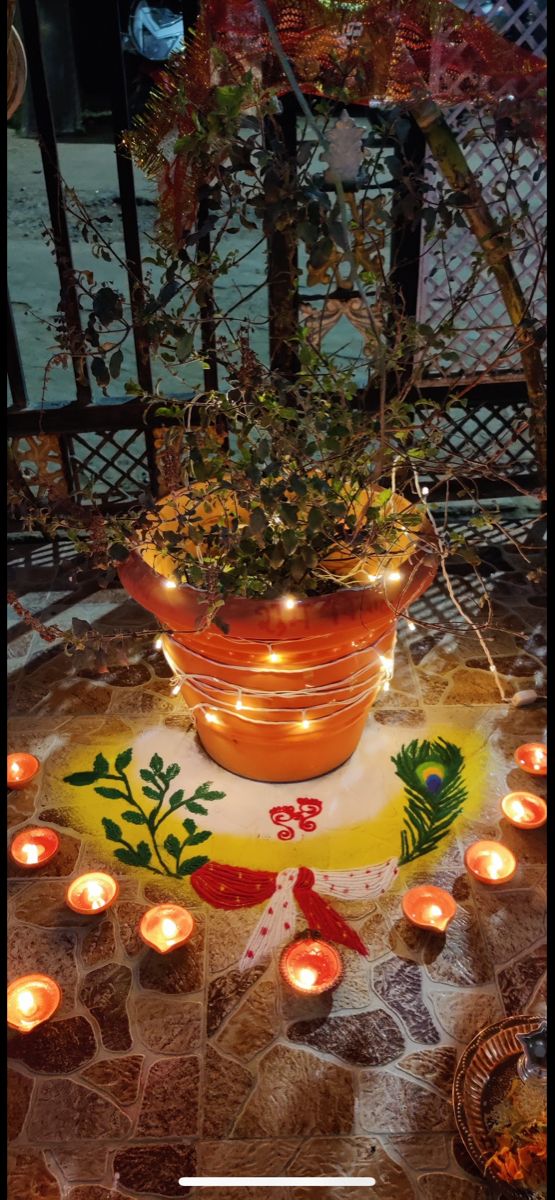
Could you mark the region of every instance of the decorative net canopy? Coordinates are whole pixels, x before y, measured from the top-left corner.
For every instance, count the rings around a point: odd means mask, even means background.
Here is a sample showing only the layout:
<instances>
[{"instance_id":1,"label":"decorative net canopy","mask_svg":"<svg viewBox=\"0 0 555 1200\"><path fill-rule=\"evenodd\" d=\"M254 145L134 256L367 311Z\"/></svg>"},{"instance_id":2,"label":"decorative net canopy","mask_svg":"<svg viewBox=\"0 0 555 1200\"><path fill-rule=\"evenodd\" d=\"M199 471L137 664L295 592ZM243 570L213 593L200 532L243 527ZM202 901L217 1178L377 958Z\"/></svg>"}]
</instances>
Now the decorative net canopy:
<instances>
[{"instance_id":1,"label":"decorative net canopy","mask_svg":"<svg viewBox=\"0 0 555 1200\"><path fill-rule=\"evenodd\" d=\"M283 49L303 93L354 104L412 106L428 98L442 106L477 103L494 110L503 102L527 107L536 135L542 138L540 98L546 83L546 61L507 41L482 19L464 12L448 0L337 0L269 0L268 8ZM205 0L192 43L161 75L143 118L127 140L140 167L159 181L162 229L177 246L194 217L197 187L202 180L202 168L191 153L186 139L213 108L218 88L237 86L250 74L260 97L285 93L291 89L256 0Z\"/></svg>"}]
</instances>

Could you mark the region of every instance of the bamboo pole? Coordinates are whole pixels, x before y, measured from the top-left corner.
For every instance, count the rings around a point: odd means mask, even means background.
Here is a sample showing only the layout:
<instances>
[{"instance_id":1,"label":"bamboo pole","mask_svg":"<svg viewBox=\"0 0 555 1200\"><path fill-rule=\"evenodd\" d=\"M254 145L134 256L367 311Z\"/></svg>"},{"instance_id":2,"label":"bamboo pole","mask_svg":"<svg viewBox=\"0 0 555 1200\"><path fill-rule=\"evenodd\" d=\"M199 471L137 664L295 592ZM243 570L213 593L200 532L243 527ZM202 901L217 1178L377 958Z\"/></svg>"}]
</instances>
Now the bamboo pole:
<instances>
[{"instance_id":1,"label":"bamboo pole","mask_svg":"<svg viewBox=\"0 0 555 1200\"><path fill-rule=\"evenodd\" d=\"M479 183L470 169L460 146L437 105L433 100L427 99L410 108L443 175L454 190L464 192L469 201L461 211L483 250L486 261L497 281L510 319L513 325L522 363L531 409L530 424L535 446L540 483L545 485L547 468L546 397L545 374L539 346L534 336L533 323L530 319L529 307L514 271L510 256L512 248L506 235L500 231L484 199Z\"/></svg>"}]
</instances>

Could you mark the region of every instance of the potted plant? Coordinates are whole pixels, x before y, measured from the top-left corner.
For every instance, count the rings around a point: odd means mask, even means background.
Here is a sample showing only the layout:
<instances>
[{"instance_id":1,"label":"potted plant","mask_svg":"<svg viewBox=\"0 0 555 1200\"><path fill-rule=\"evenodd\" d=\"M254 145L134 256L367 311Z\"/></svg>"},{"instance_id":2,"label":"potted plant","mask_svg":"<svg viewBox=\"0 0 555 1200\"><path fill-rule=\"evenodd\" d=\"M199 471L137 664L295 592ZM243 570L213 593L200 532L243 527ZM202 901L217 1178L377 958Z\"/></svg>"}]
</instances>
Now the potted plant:
<instances>
[{"instance_id":1,"label":"potted plant","mask_svg":"<svg viewBox=\"0 0 555 1200\"><path fill-rule=\"evenodd\" d=\"M370 707L392 673L397 619L432 581L436 568L432 537L421 507L373 480L376 453L372 427L354 404L353 387L345 379L332 395L299 394L299 388L271 381L253 396L213 394L202 407L196 431L188 433L188 486L167 496L138 528L131 553L119 567L120 579L130 595L157 616L166 629L163 649L176 677L176 684L194 714L197 731L207 752L224 767L246 777L270 781L299 780L321 775L345 762L357 745ZM223 420L228 430L227 446L214 431Z\"/></svg>"}]
</instances>

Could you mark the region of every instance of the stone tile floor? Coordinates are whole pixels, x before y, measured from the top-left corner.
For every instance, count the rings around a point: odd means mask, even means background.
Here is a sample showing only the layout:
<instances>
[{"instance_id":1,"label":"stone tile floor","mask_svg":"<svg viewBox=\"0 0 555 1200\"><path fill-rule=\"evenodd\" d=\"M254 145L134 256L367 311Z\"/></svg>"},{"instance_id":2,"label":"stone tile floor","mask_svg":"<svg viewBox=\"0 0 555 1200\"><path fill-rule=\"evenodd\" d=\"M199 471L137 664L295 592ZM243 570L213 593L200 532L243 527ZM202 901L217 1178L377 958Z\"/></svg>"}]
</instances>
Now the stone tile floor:
<instances>
[{"instance_id":1,"label":"stone tile floor","mask_svg":"<svg viewBox=\"0 0 555 1200\"><path fill-rule=\"evenodd\" d=\"M55 1018L29 1035L9 1036L9 1200L110 1200L184 1196L176 1182L181 1175L372 1175L373 1188L192 1189L191 1200L239 1200L247 1195L281 1200L487 1200L491 1196L457 1140L449 1091L457 1056L476 1030L502 1013L545 1012L545 829L521 835L500 818L499 800L503 792L525 786L543 794L543 780L530 780L512 762L513 749L525 740L543 740L545 712L542 702L518 710L503 703L474 636L459 628L439 585L411 611L418 628L402 635L392 690L382 698L371 720L410 729L427 713L487 726L500 768L495 770L479 820L459 820L456 838L426 878L452 888L460 908L445 940L439 944L401 919L397 893L348 909L369 950L369 959L345 952L345 979L332 998L299 999L284 994L274 963L245 977L236 966L259 909L220 913L197 901L195 941L166 960L156 959L136 940L135 925L146 904L163 897L160 888L124 878L118 903L107 915L85 926L62 903L67 880L91 863L91 853L56 798L56 777L68 746L109 733L143 730L149 719L187 728L188 716L168 691L168 669L149 641L137 660L97 678L77 674L56 647L41 661L44 642L14 622L10 644L10 748L37 752L42 770L28 789L8 794L9 835L32 818L47 821L61 832L61 853L31 879L14 867L9 878L9 977L37 968L55 975L63 989L63 1004ZM488 638L508 694L530 686L544 694L543 598L511 559L489 580L497 618ZM462 857L465 845L478 836L501 836L519 857L518 875L506 888L485 891L466 877ZM115 590L96 593L54 619L66 628L75 614L106 629L145 628L145 616ZM55 597L39 593L21 597L29 609L43 612ZM471 592L468 576L457 580L458 595Z\"/></svg>"}]
</instances>

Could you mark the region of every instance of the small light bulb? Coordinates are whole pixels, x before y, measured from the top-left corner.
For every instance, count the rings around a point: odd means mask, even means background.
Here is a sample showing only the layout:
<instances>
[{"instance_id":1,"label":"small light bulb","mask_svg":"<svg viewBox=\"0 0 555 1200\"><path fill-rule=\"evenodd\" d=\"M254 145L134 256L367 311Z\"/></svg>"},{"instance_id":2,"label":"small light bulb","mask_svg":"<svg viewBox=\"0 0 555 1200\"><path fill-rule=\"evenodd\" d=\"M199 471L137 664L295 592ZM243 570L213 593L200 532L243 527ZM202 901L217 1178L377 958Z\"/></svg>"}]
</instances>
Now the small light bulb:
<instances>
[{"instance_id":1,"label":"small light bulb","mask_svg":"<svg viewBox=\"0 0 555 1200\"><path fill-rule=\"evenodd\" d=\"M388 580L391 582L397 582L401 580L401 574L398 570L394 570L388 573Z\"/></svg>"},{"instance_id":2,"label":"small light bulb","mask_svg":"<svg viewBox=\"0 0 555 1200\"><path fill-rule=\"evenodd\" d=\"M240 697L236 700L235 707L238 711L239 710L243 709L243 703Z\"/></svg>"},{"instance_id":3,"label":"small light bulb","mask_svg":"<svg viewBox=\"0 0 555 1200\"><path fill-rule=\"evenodd\" d=\"M156 651L157 650L162 650L163 644L163 642L162 637L158 637L154 643Z\"/></svg>"},{"instance_id":4,"label":"small light bulb","mask_svg":"<svg viewBox=\"0 0 555 1200\"><path fill-rule=\"evenodd\" d=\"M283 601L284 607L289 610L291 610L295 607L297 602L293 596L284 596Z\"/></svg>"},{"instance_id":5,"label":"small light bulb","mask_svg":"<svg viewBox=\"0 0 555 1200\"><path fill-rule=\"evenodd\" d=\"M180 693L181 689L181 683L177 683L172 687L171 692L172 695L176 696Z\"/></svg>"},{"instance_id":6,"label":"small light bulb","mask_svg":"<svg viewBox=\"0 0 555 1200\"><path fill-rule=\"evenodd\" d=\"M387 693L390 689L390 683L389 679L386 679L383 684L383 690Z\"/></svg>"},{"instance_id":7,"label":"small light bulb","mask_svg":"<svg viewBox=\"0 0 555 1200\"><path fill-rule=\"evenodd\" d=\"M164 586L168 589L173 589L177 588L177 583L175 580L171 579L165 579L164 582Z\"/></svg>"},{"instance_id":8,"label":"small light bulb","mask_svg":"<svg viewBox=\"0 0 555 1200\"><path fill-rule=\"evenodd\" d=\"M416 628L416 627L415 623L411 620L407 620L407 624L409 631L413 632Z\"/></svg>"},{"instance_id":9,"label":"small light bulb","mask_svg":"<svg viewBox=\"0 0 555 1200\"><path fill-rule=\"evenodd\" d=\"M17 761L13 761L10 765L10 772L13 777L18 778L22 772L22 767Z\"/></svg>"},{"instance_id":10,"label":"small light bulb","mask_svg":"<svg viewBox=\"0 0 555 1200\"><path fill-rule=\"evenodd\" d=\"M218 719L215 713L209 711L205 713L205 718L208 723L217 723Z\"/></svg>"},{"instance_id":11,"label":"small light bulb","mask_svg":"<svg viewBox=\"0 0 555 1200\"><path fill-rule=\"evenodd\" d=\"M278 663L280 660L280 655L274 651L270 651L268 655L268 660L273 663Z\"/></svg>"},{"instance_id":12,"label":"small light bulb","mask_svg":"<svg viewBox=\"0 0 555 1200\"><path fill-rule=\"evenodd\" d=\"M310 729L310 722L305 716L301 721L301 727L306 730Z\"/></svg>"},{"instance_id":13,"label":"small light bulb","mask_svg":"<svg viewBox=\"0 0 555 1200\"><path fill-rule=\"evenodd\" d=\"M372 583L376 583L379 579L379 575L375 574L368 573L366 577L368 582Z\"/></svg>"},{"instance_id":14,"label":"small light bulb","mask_svg":"<svg viewBox=\"0 0 555 1200\"><path fill-rule=\"evenodd\" d=\"M429 487L425 486L424 485L421 489L422 496L427 496L429 493Z\"/></svg>"}]
</instances>

